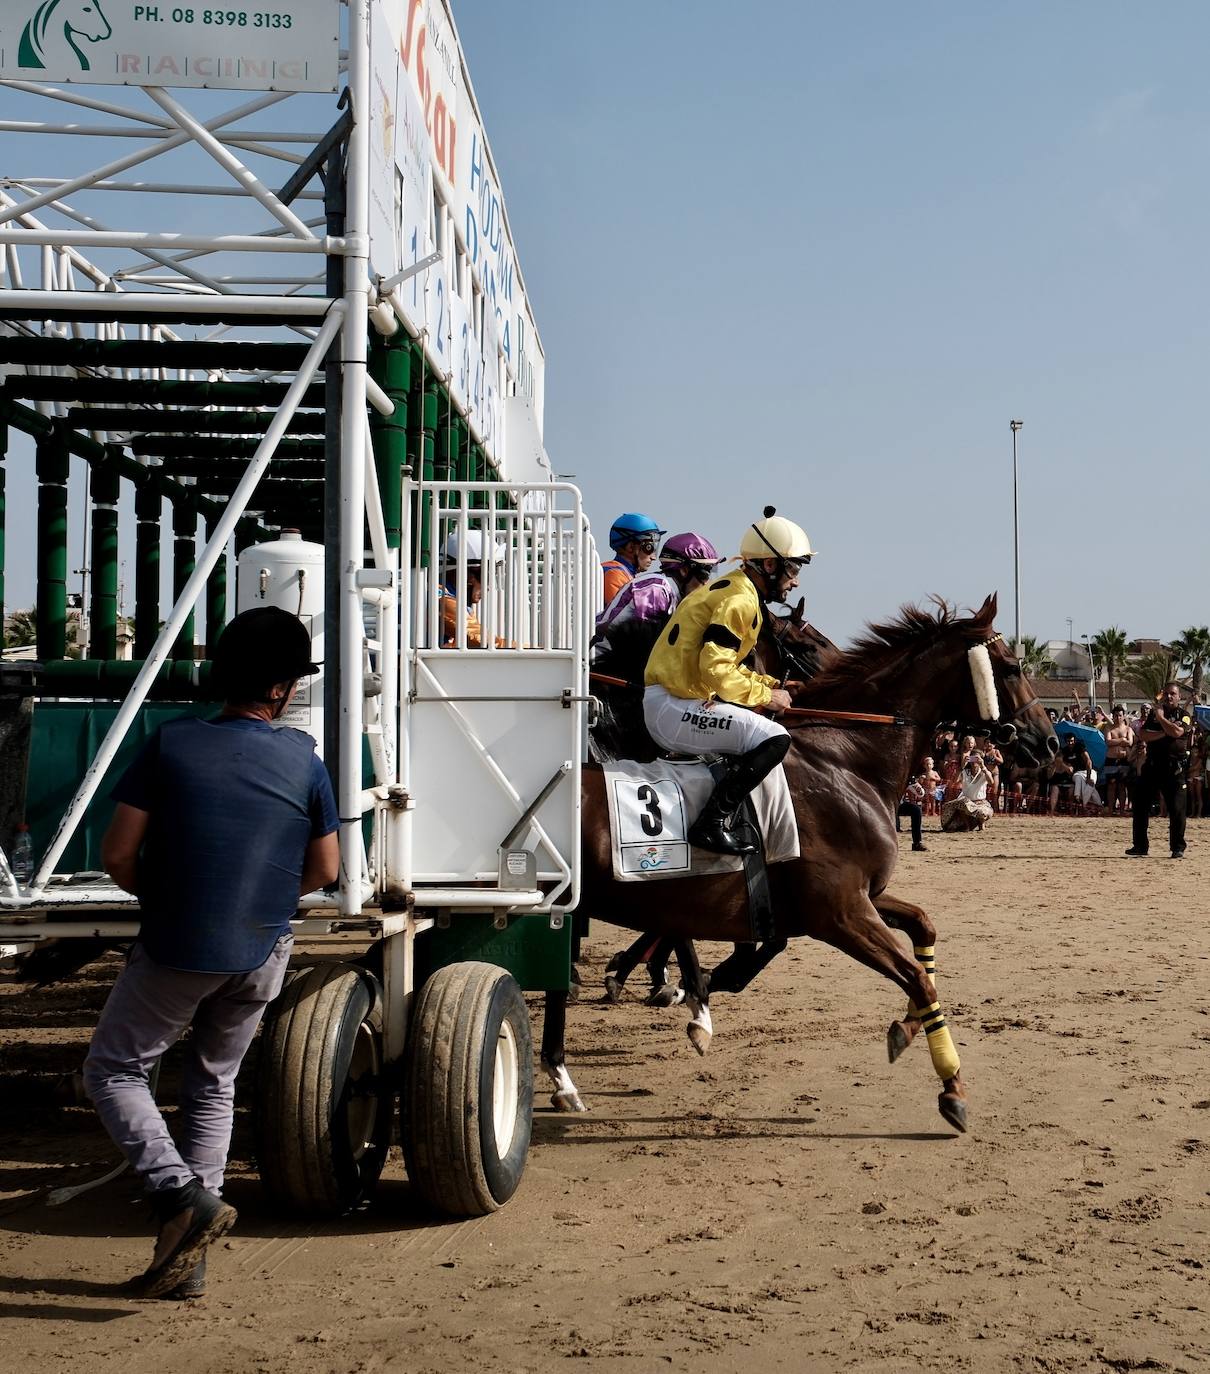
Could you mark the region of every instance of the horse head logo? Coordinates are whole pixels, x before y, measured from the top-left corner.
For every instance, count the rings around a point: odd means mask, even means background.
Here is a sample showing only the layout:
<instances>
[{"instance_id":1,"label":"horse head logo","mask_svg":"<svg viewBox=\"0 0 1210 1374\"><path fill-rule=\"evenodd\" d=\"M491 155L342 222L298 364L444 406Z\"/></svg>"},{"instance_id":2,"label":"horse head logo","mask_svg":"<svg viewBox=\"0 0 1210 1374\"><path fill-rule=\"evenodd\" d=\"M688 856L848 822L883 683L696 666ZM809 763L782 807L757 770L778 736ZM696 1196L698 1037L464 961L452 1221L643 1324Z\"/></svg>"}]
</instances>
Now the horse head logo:
<instances>
[{"instance_id":1,"label":"horse head logo","mask_svg":"<svg viewBox=\"0 0 1210 1374\"><path fill-rule=\"evenodd\" d=\"M101 7L100 0L43 0L25 26L20 39L18 61L20 66L40 69L55 68L71 64L73 56L82 72L92 68L79 43L103 41L111 36L112 28Z\"/></svg>"}]
</instances>

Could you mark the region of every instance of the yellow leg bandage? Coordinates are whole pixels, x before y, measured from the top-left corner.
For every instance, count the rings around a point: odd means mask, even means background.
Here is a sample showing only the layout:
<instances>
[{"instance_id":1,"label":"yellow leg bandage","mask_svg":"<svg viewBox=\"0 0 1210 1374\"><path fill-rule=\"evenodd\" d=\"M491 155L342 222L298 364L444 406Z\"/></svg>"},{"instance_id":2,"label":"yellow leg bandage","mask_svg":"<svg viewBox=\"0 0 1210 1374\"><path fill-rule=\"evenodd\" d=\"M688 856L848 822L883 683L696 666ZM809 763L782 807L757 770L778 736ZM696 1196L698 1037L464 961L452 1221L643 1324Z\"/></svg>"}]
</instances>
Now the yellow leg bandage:
<instances>
[{"instance_id":1,"label":"yellow leg bandage","mask_svg":"<svg viewBox=\"0 0 1210 1374\"><path fill-rule=\"evenodd\" d=\"M926 974L931 978L935 978L935 946L913 946L914 955Z\"/></svg>"},{"instance_id":2,"label":"yellow leg bandage","mask_svg":"<svg viewBox=\"0 0 1210 1374\"><path fill-rule=\"evenodd\" d=\"M934 1003L929 1007L922 1009L917 1013L923 1024L934 1069L938 1076L944 1080L952 1077L959 1072L960 1061L939 1003Z\"/></svg>"},{"instance_id":3,"label":"yellow leg bandage","mask_svg":"<svg viewBox=\"0 0 1210 1374\"><path fill-rule=\"evenodd\" d=\"M913 953L915 958L929 978L935 980L935 946L913 945ZM908 1020L917 1020L921 1019L922 1014L909 999L906 1015Z\"/></svg>"}]
</instances>

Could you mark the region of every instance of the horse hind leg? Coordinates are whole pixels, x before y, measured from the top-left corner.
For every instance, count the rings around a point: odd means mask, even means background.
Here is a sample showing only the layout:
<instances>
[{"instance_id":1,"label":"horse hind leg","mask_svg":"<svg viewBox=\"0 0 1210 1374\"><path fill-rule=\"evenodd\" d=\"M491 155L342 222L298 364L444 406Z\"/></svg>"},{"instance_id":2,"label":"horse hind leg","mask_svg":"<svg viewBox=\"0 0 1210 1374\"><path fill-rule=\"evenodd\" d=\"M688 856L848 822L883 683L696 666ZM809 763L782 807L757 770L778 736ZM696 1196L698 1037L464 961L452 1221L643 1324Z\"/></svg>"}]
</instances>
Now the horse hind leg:
<instances>
[{"instance_id":1,"label":"horse hind leg","mask_svg":"<svg viewBox=\"0 0 1210 1374\"><path fill-rule=\"evenodd\" d=\"M788 943L784 938L762 942L758 945L752 942L736 943L732 953L707 975L708 985L711 992L722 992L737 994L745 989L773 959L786 949Z\"/></svg>"},{"instance_id":2,"label":"horse hind leg","mask_svg":"<svg viewBox=\"0 0 1210 1374\"><path fill-rule=\"evenodd\" d=\"M541 1064L553 1083L555 1090L551 1098L552 1107L561 1112L584 1112L588 1110L567 1070L565 1059L565 1042L567 994L564 990L546 993L541 1050Z\"/></svg>"},{"instance_id":3,"label":"horse hind leg","mask_svg":"<svg viewBox=\"0 0 1210 1374\"><path fill-rule=\"evenodd\" d=\"M661 937L651 951L647 961L651 990L645 1001L645 1005L662 1008L680 1005L686 997L683 981L673 984L668 975L668 958L675 953L679 969L683 970L685 965L682 956L682 943L669 937Z\"/></svg>"},{"instance_id":4,"label":"horse hind leg","mask_svg":"<svg viewBox=\"0 0 1210 1374\"><path fill-rule=\"evenodd\" d=\"M663 942L660 938L641 934L626 950L616 953L608 963L605 976L606 999L613 1004L620 1002L626 981L639 963L649 964L656 957Z\"/></svg>"}]
</instances>

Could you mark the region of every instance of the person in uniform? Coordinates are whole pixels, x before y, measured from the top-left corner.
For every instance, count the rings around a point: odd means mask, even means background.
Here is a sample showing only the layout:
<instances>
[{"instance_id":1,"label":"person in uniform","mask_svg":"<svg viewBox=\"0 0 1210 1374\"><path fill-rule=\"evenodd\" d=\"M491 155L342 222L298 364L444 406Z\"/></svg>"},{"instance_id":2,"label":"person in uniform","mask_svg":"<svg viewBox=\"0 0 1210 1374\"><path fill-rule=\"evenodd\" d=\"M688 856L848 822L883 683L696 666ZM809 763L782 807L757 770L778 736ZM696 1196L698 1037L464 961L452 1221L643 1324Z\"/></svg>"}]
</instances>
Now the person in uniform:
<instances>
[{"instance_id":1,"label":"person in uniform","mask_svg":"<svg viewBox=\"0 0 1210 1374\"><path fill-rule=\"evenodd\" d=\"M624 584L597 619L597 631L593 647L594 662L605 658L610 651L609 630L637 621L661 627L686 595L706 584L721 561L714 546L702 536L692 531L668 537L659 555L659 568L640 573Z\"/></svg>"},{"instance_id":2,"label":"person in uniform","mask_svg":"<svg viewBox=\"0 0 1210 1374\"><path fill-rule=\"evenodd\" d=\"M1127 857L1147 856L1149 849L1148 833L1151 807L1162 796L1167 809L1171 858L1182 858L1186 848L1185 834L1188 764L1192 717L1181 704L1180 686L1175 682L1168 682L1157 704L1151 709L1138 736L1146 748L1146 755L1135 786L1132 814L1132 845L1126 852Z\"/></svg>"},{"instance_id":3,"label":"person in uniform","mask_svg":"<svg viewBox=\"0 0 1210 1374\"><path fill-rule=\"evenodd\" d=\"M464 609L467 648L482 648L482 629L479 612L483 591L483 557L485 541L483 533L478 530L469 530L466 536L466 605ZM460 615L456 583L456 568L461 546L460 535L456 532L447 537L443 550L446 572L440 591L439 604L441 646L453 647L457 645ZM489 549L494 566L499 568L503 561L503 549L493 543ZM497 640L497 647L503 647L502 641Z\"/></svg>"},{"instance_id":4,"label":"person in uniform","mask_svg":"<svg viewBox=\"0 0 1210 1374\"><path fill-rule=\"evenodd\" d=\"M236 616L217 641L212 677L226 698L222 714L207 720L183 716L158 729L112 792L118 805L102 844L103 863L116 884L139 897L141 931L102 1011L84 1066L84 1085L106 1130L142 1180L159 1228L151 1264L129 1287L137 1296L202 1296L206 1248L234 1224L236 1212L220 1198L233 1123L235 1076L267 1006L283 985L292 942L291 922L302 894L334 882L338 872L337 813L332 789L310 734L274 725L289 704L299 679L316 671L308 632L298 618L275 606L261 606ZM149 1085L151 1067L187 1029L178 1143L174 1143Z\"/></svg>"},{"instance_id":5,"label":"person in uniform","mask_svg":"<svg viewBox=\"0 0 1210 1374\"><path fill-rule=\"evenodd\" d=\"M622 588L638 574L650 568L661 540L666 532L649 516L635 512L621 514L610 528L609 545L615 556L603 562L603 603L607 608Z\"/></svg>"},{"instance_id":6,"label":"person in uniform","mask_svg":"<svg viewBox=\"0 0 1210 1374\"><path fill-rule=\"evenodd\" d=\"M690 843L723 854L753 853L759 842L748 827L736 827L731 818L751 790L782 761L790 745L788 731L770 716L791 706L791 694L773 678L743 666L759 637L766 600L782 601L796 585L801 568L810 562L814 554L803 528L766 507L763 518L750 526L741 540L740 567L681 602L650 655L645 675L644 716L650 734L657 744L670 752L686 754L718 753L731 756L708 802L688 832Z\"/></svg>"}]
</instances>

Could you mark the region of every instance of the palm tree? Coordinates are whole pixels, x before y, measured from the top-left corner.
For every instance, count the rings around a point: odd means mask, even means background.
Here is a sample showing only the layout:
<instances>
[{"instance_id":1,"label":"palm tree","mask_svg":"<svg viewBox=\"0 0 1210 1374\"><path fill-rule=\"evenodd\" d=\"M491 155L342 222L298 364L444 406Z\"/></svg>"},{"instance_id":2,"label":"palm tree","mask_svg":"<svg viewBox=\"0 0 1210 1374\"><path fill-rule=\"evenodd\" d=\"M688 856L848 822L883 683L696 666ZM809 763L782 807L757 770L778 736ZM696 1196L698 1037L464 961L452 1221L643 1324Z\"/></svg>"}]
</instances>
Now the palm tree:
<instances>
[{"instance_id":1,"label":"palm tree","mask_svg":"<svg viewBox=\"0 0 1210 1374\"><path fill-rule=\"evenodd\" d=\"M1191 687L1195 701L1199 700L1204 669L1210 658L1210 627L1186 627L1170 647L1176 663L1191 670Z\"/></svg>"},{"instance_id":2,"label":"palm tree","mask_svg":"<svg viewBox=\"0 0 1210 1374\"><path fill-rule=\"evenodd\" d=\"M1035 678L1049 676L1058 666L1049 656L1045 644L1031 636L1022 636L1020 662L1023 673L1027 676Z\"/></svg>"},{"instance_id":3,"label":"palm tree","mask_svg":"<svg viewBox=\"0 0 1210 1374\"><path fill-rule=\"evenodd\" d=\"M1091 641L1091 649L1096 661L1105 665L1108 678L1110 704L1117 703L1116 680L1117 668L1126 661L1128 641L1124 631L1116 627L1110 627L1099 632Z\"/></svg>"},{"instance_id":4,"label":"palm tree","mask_svg":"<svg viewBox=\"0 0 1210 1374\"><path fill-rule=\"evenodd\" d=\"M4 628L4 647L9 648L21 647L35 644L37 640L36 610L31 608L24 610L14 610L7 616Z\"/></svg>"},{"instance_id":5,"label":"palm tree","mask_svg":"<svg viewBox=\"0 0 1210 1374\"><path fill-rule=\"evenodd\" d=\"M1153 701L1158 698L1172 674L1172 659L1168 652L1160 651L1145 656L1132 662L1130 666L1130 675L1140 687L1146 699Z\"/></svg>"}]
</instances>

